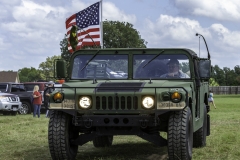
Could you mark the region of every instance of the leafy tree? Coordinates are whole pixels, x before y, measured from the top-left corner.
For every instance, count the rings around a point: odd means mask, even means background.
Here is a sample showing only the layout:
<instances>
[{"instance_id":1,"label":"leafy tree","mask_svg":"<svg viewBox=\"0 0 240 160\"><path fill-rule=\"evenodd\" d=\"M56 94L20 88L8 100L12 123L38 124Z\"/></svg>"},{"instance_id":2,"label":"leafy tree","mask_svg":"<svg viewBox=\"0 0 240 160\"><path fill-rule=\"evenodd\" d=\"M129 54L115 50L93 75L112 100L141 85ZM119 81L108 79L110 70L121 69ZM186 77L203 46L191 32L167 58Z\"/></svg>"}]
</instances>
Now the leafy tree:
<instances>
[{"instance_id":1,"label":"leafy tree","mask_svg":"<svg viewBox=\"0 0 240 160\"><path fill-rule=\"evenodd\" d=\"M219 86L219 85L215 80L214 78L210 78L209 83L210 86Z\"/></svg>"},{"instance_id":2,"label":"leafy tree","mask_svg":"<svg viewBox=\"0 0 240 160\"><path fill-rule=\"evenodd\" d=\"M226 84L225 74L224 71L217 65L213 66L215 67L211 67L213 68L212 77L213 78L214 78L217 83L221 86L227 85Z\"/></svg>"},{"instance_id":3,"label":"leafy tree","mask_svg":"<svg viewBox=\"0 0 240 160\"><path fill-rule=\"evenodd\" d=\"M181 68L184 73L188 72L189 70L189 63L188 62L184 62L181 64Z\"/></svg>"},{"instance_id":4,"label":"leafy tree","mask_svg":"<svg viewBox=\"0 0 240 160\"><path fill-rule=\"evenodd\" d=\"M32 67L30 68L25 68L27 67L20 69L18 71L20 82L30 82L37 81L41 79L42 79L42 78L38 70Z\"/></svg>"},{"instance_id":5,"label":"leafy tree","mask_svg":"<svg viewBox=\"0 0 240 160\"><path fill-rule=\"evenodd\" d=\"M68 41L66 36L66 34L64 38L61 42L60 40L60 45L61 55L62 59L66 60L67 61L70 59L71 55L69 51L68 50Z\"/></svg>"},{"instance_id":6,"label":"leafy tree","mask_svg":"<svg viewBox=\"0 0 240 160\"><path fill-rule=\"evenodd\" d=\"M146 48L147 42L143 39L141 37L139 33L136 29L133 28L133 25L127 22L111 21L104 21L103 24L103 44L104 48Z\"/></svg>"},{"instance_id":7,"label":"leafy tree","mask_svg":"<svg viewBox=\"0 0 240 160\"><path fill-rule=\"evenodd\" d=\"M238 65L237 64L234 68L235 73L239 76L240 76L240 66Z\"/></svg>"},{"instance_id":8,"label":"leafy tree","mask_svg":"<svg viewBox=\"0 0 240 160\"><path fill-rule=\"evenodd\" d=\"M40 63L39 65L39 69L41 76L44 79L48 81L50 80L54 80L53 75L54 77L54 60L57 59L61 59L61 56L57 56L55 55L51 57L47 57L45 62Z\"/></svg>"}]
</instances>

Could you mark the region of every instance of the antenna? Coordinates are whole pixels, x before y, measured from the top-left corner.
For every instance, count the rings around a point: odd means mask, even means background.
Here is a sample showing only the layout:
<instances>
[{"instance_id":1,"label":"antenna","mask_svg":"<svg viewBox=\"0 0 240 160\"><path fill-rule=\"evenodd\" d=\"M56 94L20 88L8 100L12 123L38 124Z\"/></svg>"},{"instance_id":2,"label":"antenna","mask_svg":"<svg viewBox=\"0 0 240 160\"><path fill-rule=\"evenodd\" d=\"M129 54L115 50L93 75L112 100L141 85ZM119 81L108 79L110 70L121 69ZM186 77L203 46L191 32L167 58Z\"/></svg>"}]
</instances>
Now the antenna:
<instances>
[{"instance_id":1,"label":"antenna","mask_svg":"<svg viewBox=\"0 0 240 160\"><path fill-rule=\"evenodd\" d=\"M200 35L202 37L205 43L206 48L208 53L208 59L210 59L210 55L207 44L205 39L201 34L197 33L196 32L196 36L199 36L200 39ZM200 52L200 46L199 48L199 52ZM200 42L199 41L199 43L200 43ZM199 54L200 54L201 53L199 53Z\"/></svg>"}]
</instances>

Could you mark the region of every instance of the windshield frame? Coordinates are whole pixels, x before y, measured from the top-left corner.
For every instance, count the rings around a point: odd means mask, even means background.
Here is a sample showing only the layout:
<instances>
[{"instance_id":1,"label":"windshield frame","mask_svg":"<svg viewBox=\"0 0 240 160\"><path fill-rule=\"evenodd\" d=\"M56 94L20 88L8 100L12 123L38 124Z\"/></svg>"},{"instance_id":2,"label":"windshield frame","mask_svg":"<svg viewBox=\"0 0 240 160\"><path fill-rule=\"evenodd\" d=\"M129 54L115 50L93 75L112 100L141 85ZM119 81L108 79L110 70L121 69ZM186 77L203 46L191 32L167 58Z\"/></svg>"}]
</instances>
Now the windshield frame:
<instances>
[{"instance_id":1,"label":"windshield frame","mask_svg":"<svg viewBox=\"0 0 240 160\"><path fill-rule=\"evenodd\" d=\"M193 51L191 49L183 48L128 48L119 48L113 49L107 48L105 49L101 49L99 52L99 49L90 49L80 50L76 52L71 56L70 61L71 62L68 69L69 70L68 75L69 80L79 80L84 81L89 80L98 80L98 78L94 79L95 78L84 78L72 77L72 71L74 58L79 55L90 55L90 58L94 56L98 50L97 56L102 55L110 55L108 56L115 55L128 55L128 66L126 69L127 73L127 77L123 79L119 79L119 80L123 80L127 79L132 80L150 79L151 77L142 78L138 78L134 77L134 71L133 66L134 68L134 63L133 56L136 55L152 55L156 56L156 59L158 56L167 55L173 55L180 54L185 56L188 57L189 68L189 72L190 78L186 78L184 79L189 79L194 78L195 73L194 70L193 59L197 58L197 54ZM119 71L119 69L115 70L113 71ZM108 78L107 78L106 80L112 80ZM111 79L114 80L118 80L116 79ZM163 52L163 53L160 52L164 51ZM154 57L153 60L155 59Z\"/></svg>"}]
</instances>

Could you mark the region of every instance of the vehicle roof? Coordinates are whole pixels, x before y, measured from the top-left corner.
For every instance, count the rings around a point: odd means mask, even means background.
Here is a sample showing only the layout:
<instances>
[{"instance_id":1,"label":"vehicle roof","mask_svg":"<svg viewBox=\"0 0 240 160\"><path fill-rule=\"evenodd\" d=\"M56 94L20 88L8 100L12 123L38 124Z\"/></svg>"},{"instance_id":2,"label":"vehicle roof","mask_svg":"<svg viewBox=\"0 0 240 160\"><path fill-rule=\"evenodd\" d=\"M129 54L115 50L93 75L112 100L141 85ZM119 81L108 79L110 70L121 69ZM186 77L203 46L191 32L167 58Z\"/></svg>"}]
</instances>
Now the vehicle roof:
<instances>
[{"instance_id":1,"label":"vehicle roof","mask_svg":"<svg viewBox=\"0 0 240 160\"><path fill-rule=\"evenodd\" d=\"M74 53L83 52L90 52L94 53L95 52L97 53L98 50L99 52L106 51L112 51L116 54L123 51L131 51L129 52L136 51L140 51L144 53L145 54L149 54L147 53L151 54L151 52L162 51L162 50L167 51L184 51L189 54L189 55L193 57L197 57L197 55L193 50L186 48L106 48L102 49L82 49L74 52Z\"/></svg>"},{"instance_id":2,"label":"vehicle roof","mask_svg":"<svg viewBox=\"0 0 240 160\"><path fill-rule=\"evenodd\" d=\"M22 82L25 84L45 84L49 82L47 82Z\"/></svg>"},{"instance_id":3,"label":"vehicle roof","mask_svg":"<svg viewBox=\"0 0 240 160\"><path fill-rule=\"evenodd\" d=\"M0 82L0 84L24 84L22 83L10 82Z\"/></svg>"}]
</instances>

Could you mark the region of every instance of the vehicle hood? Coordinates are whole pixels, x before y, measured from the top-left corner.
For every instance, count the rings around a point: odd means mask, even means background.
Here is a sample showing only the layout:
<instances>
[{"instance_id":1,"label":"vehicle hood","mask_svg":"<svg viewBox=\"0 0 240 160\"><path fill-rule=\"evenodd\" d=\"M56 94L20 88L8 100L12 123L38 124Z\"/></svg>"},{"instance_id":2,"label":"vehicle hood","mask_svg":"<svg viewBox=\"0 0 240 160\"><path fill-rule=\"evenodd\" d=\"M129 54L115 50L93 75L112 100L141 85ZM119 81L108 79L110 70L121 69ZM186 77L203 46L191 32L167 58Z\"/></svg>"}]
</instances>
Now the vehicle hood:
<instances>
[{"instance_id":1,"label":"vehicle hood","mask_svg":"<svg viewBox=\"0 0 240 160\"><path fill-rule=\"evenodd\" d=\"M160 90L167 90L168 88L172 88L174 87L179 88L183 88L187 91L190 91L192 87L193 83L194 82L189 81L165 80L120 80L97 80L96 84L95 82L94 84L93 81L85 81L79 82L80 81L71 82L66 82L61 86L64 87L84 87L80 89L85 92L89 92L90 89L92 93L92 91L97 87L97 88L112 87L115 89L111 91L129 91L125 88L163 88Z\"/></svg>"},{"instance_id":2,"label":"vehicle hood","mask_svg":"<svg viewBox=\"0 0 240 160\"><path fill-rule=\"evenodd\" d=\"M0 96L3 97L18 97L18 95L7 93L0 92Z\"/></svg>"}]
</instances>

